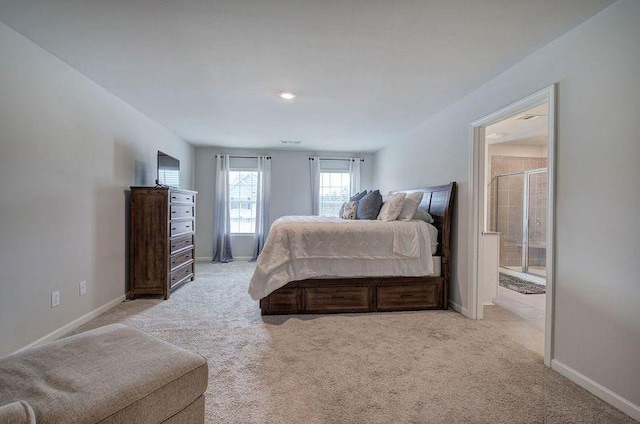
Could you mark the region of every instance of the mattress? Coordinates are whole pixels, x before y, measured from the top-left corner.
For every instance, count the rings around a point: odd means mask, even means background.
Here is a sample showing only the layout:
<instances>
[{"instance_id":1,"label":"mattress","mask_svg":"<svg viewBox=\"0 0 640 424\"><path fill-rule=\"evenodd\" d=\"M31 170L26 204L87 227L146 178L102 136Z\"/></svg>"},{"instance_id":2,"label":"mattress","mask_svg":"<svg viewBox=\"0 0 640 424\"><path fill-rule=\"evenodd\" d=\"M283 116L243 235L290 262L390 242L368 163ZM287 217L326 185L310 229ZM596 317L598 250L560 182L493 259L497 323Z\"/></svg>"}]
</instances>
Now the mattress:
<instances>
[{"instance_id":1,"label":"mattress","mask_svg":"<svg viewBox=\"0 0 640 424\"><path fill-rule=\"evenodd\" d=\"M274 222L258 260L256 269L250 283L249 292L253 299L260 299L290 282L313 278L347 278L389 276L431 276L440 266L434 266L432 255L437 249L437 228L425 222L416 220L408 222L396 221L355 220L313 216L295 217L281 217Z\"/></svg>"}]
</instances>

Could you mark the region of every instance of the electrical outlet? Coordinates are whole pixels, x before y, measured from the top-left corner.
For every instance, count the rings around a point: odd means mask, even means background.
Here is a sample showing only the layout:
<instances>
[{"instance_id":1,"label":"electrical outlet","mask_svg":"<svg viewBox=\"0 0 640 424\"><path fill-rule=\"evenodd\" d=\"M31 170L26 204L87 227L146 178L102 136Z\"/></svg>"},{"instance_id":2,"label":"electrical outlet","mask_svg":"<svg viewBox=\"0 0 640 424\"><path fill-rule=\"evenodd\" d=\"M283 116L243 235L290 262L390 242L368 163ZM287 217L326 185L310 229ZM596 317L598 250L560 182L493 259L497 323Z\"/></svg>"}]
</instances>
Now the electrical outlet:
<instances>
[{"instance_id":1,"label":"electrical outlet","mask_svg":"<svg viewBox=\"0 0 640 424\"><path fill-rule=\"evenodd\" d=\"M51 308L59 306L61 301L60 298L60 291L55 291L51 293Z\"/></svg>"},{"instance_id":2,"label":"electrical outlet","mask_svg":"<svg viewBox=\"0 0 640 424\"><path fill-rule=\"evenodd\" d=\"M81 281L79 284L79 293L81 296L87 294L87 281Z\"/></svg>"}]
</instances>

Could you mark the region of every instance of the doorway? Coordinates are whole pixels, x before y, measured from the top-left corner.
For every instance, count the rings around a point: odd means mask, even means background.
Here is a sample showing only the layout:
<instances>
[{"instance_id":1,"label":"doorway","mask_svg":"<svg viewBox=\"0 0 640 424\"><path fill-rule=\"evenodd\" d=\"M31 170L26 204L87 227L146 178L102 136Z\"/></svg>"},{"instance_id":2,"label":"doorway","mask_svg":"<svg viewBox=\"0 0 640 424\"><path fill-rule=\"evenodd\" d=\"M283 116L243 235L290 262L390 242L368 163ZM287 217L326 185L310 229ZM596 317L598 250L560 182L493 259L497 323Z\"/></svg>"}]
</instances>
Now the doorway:
<instances>
[{"instance_id":1,"label":"doorway","mask_svg":"<svg viewBox=\"0 0 640 424\"><path fill-rule=\"evenodd\" d=\"M552 358L553 278L554 157L555 137L555 86L552 86L472 123L472 253L471 269L472 283L472 317L483 320L485 305L499 305L487 307L488 317L493 319L496 310L503 314L499 320L506 321L510 315L517 321L519 332L530 323L533 329L529 334L528 347L543 354L548 367ZM526 294L531 290L538 294Z\"/></svg>"}]
</instances>

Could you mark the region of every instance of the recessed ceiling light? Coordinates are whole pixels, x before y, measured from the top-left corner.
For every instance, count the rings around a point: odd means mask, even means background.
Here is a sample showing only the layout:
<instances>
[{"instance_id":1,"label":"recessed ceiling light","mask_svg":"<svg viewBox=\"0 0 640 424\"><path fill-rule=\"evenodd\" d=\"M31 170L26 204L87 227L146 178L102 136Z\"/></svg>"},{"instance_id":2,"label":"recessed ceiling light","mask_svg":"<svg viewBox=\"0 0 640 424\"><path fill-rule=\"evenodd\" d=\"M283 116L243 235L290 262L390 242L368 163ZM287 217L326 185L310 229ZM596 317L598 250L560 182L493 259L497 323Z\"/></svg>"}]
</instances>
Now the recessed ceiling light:
<instances>
[{"instance_id":1,"label":"recessed ceiling light","mask_svg":"<svg viewBox=\"0 0 640 424\"><path fill-rule=\"evenodd\" d=\"M296 96L296 94L290 91L281 91L279 94L279 95L282 99L289 100L293 100Z\"/></svg>"},{"instance_id":2,"label":"recessed ceiling light","mask_svg":"<svg viewBox=\"0 0 640 424\"><path fill-rule=\"evenodd\" d=\"M485 138L492 139L497 139L505 136L509 134L507 133L495 133L495 132L485 136L487 137Z\"/></svg>"}]
</instances>

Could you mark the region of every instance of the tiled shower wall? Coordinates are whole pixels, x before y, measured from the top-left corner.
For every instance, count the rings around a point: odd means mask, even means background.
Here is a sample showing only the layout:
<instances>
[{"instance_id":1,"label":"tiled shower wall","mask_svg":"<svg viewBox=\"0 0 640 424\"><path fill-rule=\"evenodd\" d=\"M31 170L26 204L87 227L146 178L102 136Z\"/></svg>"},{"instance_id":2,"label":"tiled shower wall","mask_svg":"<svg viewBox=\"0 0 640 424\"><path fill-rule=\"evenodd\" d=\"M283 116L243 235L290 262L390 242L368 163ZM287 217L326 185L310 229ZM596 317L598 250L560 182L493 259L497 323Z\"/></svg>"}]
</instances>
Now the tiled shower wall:
<instances>
[{"instance_id":1,"label":"tiled shower wall","mask_svg":"<svg viewBox=\"0 0 640 424\"><path fill-rule=\"evenodd\" d=\"M523 215L524 175L520 174L498 178L497 175L547 167L547 158L500 156L491 156L491 177L488 196L490 201L489 216L489 231L501 232L500 266L522 266L522 248L523 244L522 235ZM529 266L544 266L546 251L538 246L545 246L544 239L546 232L546 173L536 178L532 178L530 186L530 214L529 218L533 228L530 238Z\"/></svg>"}]
</instances>

